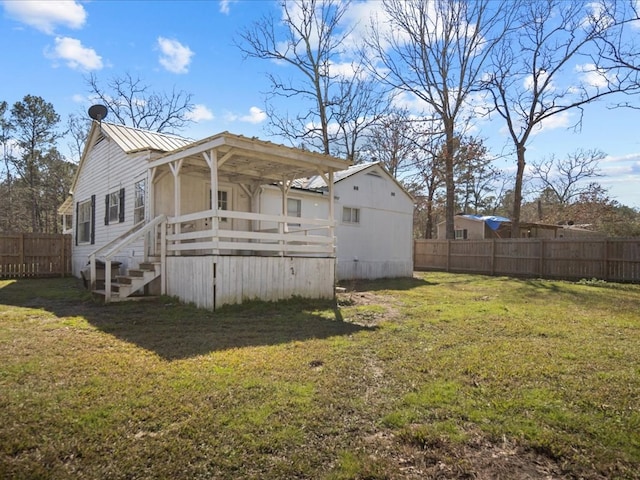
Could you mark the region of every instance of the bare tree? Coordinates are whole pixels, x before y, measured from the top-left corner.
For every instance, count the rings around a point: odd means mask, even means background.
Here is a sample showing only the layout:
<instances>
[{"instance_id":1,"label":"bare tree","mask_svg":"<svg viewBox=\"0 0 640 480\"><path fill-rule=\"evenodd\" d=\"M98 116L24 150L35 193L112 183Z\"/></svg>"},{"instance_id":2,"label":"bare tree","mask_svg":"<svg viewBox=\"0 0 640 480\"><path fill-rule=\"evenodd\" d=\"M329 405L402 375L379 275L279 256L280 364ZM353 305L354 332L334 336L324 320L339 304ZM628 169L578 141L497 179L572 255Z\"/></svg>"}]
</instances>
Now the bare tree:
<instances>
[{"instance_id":1,"label":"bare tree","mask_svg":"<svg viewBox=\"0 0 640 480\"><path fill-rule=\"evenodd\" d=\"M85 116L74 114L70 114L67 121L67 133L70 138L68 144L69 150L73 157L73 161L78 162L81 158L91 125L91 120Z\"/></svg>"},{"instance_id":2,"label":"bare tree","mask_svg":"<svg viewBox=\"0 0 640 480\"><path fill-rule=\"evenodd\" d=\"M619 34L611 3L594 4L580 1L558 0L543 1L525 1L518 4L518 24L492 53L491 73L485 76L486 85L490 92L498 115L504 119L516 152L517 168L515 180L512 219L512 236L519 236L520 211L523 197L523 184L526 162L525 156L526 146L532 134L543 127L548 120L576 109L580 114L572 126L579 129L582 119L582 108L587 104L608 95L625 91L625 80L615 72L605 70L601 65L592 63L593 54L598 44L605 39L613 40ZM576 74L576 62L582 61L586 62L580 66L581 72ZM565 75L572 79L570 83L563 82Z\"/></svg>"},{"instance_id":3,"label":"bare tree","mask_svg":"<svg viewBox=\"0 0 640 480\"><path fill-rule=\"evenodd\" d=\"M345 14L351 4L351 0L280 0L279 5L282 12L281 18L266 16L242 31L236 44L246 57L275 61L283 67L293 67L293 74L286 78L274 73L266 73L272 88L267 94L267 111L271 133L282 136L295 144L311 145L326 154L343 154L350 159L355 159L358 141L363 131L379 118L386 109L386 102L377 85L367 78L359 62L345 63L344 58L349 54L345 45L351 30L343 26ZM304 100L308 102L308 107L292 115L279 111L275 104L277 98Z\"/></svg>"},{"instance_id":4,"label":"bare tree","mask_svg":"<svg viewBox=\"0 0 640 480\"><path fill-rule=\"evenodd\" d=\"M633 0L626 2L616 2L615 21L620 31L620 35L604 37L599 43L596 59L601 63L600 67L610 75L614 72L622 72L629 86L623 93L628 94L637 102L627 101L615 105L629 108L640 109L640 104L637 103L638 95L637 94L640 87L640 43L637 32L640 25L640 4Z\"/></svg>"},{"instance_id":5,"label":"bare tree","mask_svg":"<svg viewBox=\"0 0 640 480\"><path fill-rule=\"evenodd\" d=\"M331 101L331 117L336 125L336 133L332 135L334 147L331 152L336 155L343 155L349 160L357 163L363 160L359 155L363 136L366 137L368 132L384 119L390 108L390 99L380 89L380 84L373 79L365 77L360 66L354 76L344 77L338 81L337 93Z\"/></svg>"},{"instance_id":6,"label":"bare tree","mask_svg":"<svg viewBox=\"0 0 640 480\"><path fill-rule=\"evenodd\" d=\"M101 101L120 124L159 132L174 133L186 127L191 121L188 114L193 110L192 94L173 89L170 94L154 91L138 77L134 77L127 73L119 77L114 77L107 82L106 89L101 86L96 76L92 74L86 78L91 94Z\"/></svg>"},{"instance_id":7,"label":"bare tree","mask_svg":"<svg viewBox=\"0 0 640 480\"><path fill-rule=\"evenodd\" d=\"M555 201L561 204L568 204L580 196L593 190L590 180L600 176L599 161L605 158L606 154L598 150L588 150L580 149L575 152L567 155L563 160L553 156L531 163L530 177L540 185L539 192L546 191L552 193Z\"/></svg>"},{"instance_id":8,"label":"bare tree","mask_svg":"<svg viewBox=\"0 0 640 480\"><path fill-rule=\"evenodd\" d=\"M404 109L398 109L380 119L378 123L369 130L363 150L371 160L380 161L394 177L398 178L412 169L416 162L416 151L420 149L419 146L421 133L415 129L408 110Z\"/></svg>"},{"instance_id":9,"label":"bare tree","mask_svg":"<svg viewBox=\"0 0 640 480\"><path fill-rule=\"evenodd\" d=\"M465 109L472 93L476 91L491 51L502 39L509 22L509 15L513 8L511 2L499 2L487 0L468 2L458 2L451 0L383 0L387 23L373 21L367 48L372 56L371 67L381 81L393 89L411 94L425 103L433 116L440 121L445 136L445 146L446 226L447 238L454 238L454 211L455 205L454 160L456 145L456 132L464 129L468 114Z\"/></svg>"},{"instance_id":10,"label":"bare tree","mask_svg":"<svg viewBox=\"0 0 640 480\"><path fill-rule=\"evenodd\" d=\"M454 168L457 199L456 204L463 212L478 214L484 212L489 206L491 194L499 187L498 183L503 173L492 165L493 159L489 156L489 152L481 139L473 137L466 137L461 139L454 160L455 164Z\"/></svg>"}]
</instances>

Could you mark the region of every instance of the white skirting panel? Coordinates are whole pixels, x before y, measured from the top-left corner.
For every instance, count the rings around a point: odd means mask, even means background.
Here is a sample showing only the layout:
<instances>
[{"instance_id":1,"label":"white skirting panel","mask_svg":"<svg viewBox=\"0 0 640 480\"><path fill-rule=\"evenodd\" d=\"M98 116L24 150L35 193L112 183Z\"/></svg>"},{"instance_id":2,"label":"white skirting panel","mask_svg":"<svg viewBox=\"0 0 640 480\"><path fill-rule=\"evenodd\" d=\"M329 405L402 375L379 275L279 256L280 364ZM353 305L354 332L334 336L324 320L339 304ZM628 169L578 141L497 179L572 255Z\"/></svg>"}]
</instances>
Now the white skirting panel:
<instances>
[{"instance_id":1,"label":"white skirting panel","mask_svg":"<svg viewBox=\"0 0 640 480\"><path fill-rule=\"evenodd\" d=\"M347 261L339 261L337 265L337 277L339 281L355 279L369 279L388 278L409 277L413 277L413 266L412 261L384 261L378 262L360 261L356 262L351 260Z\"/></svg>"},{"instance_id":2,"label":"white skirting panel","mask_svg":"<svg viewBox=\"0 0 640 480\"><path fill-rule=\"evenodd\" d=\"M274 301L299 296L305 298L333 298L335 281L335 260L330 258L286 257L222 256L205 256L193 257L167 257L167 294L178 297L183 301L194 304L199 307L212 309L226 304L238 304L248 300Z\"/></svg>"},{"instance_id":3,"label":"white skirting panel","mask_svg":"<svg viewBox=\"0 0 640 480\"><path fill-rule=\"evenodd\" d=\"M166 291L168 295L178 297L181 301L194 304L200 308L214 309L214 257L207 256L195 257L182 256L180 257L167 257L166 274Z\"/></svg>"}]
</instances>

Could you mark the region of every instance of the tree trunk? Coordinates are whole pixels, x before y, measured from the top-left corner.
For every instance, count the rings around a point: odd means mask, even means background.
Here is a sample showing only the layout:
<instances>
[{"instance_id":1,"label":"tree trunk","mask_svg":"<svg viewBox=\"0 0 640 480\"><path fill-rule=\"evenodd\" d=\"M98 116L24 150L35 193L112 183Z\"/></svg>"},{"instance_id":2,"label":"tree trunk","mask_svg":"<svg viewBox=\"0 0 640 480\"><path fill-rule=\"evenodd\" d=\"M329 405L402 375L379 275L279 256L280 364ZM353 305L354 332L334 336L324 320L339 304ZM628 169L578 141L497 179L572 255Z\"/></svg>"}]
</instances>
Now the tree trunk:
<instances>
[{"instance_id":1,"label":"tree trunk","mask_svg":"<svg viewBox=\"0 0 640 480\"><path fill-rule=\"evenodd\" d=\"M525 154L526 148L523 143L517 146L517 167L516 180L514 190L514 197L513 212L511 220L512 223L511 238L520 238L520 218L522 199L523 177L526 163L525 160Z\"/></svg>"},{"instance_id":2,"label":"tree trunk","mask_svg":"<svg viewBox=\"0 0 640 480\"><path fill-rule=\"evenodd\" d=\"M454 168L453 169L454 159L455 141L452 121L449 125L445 124L446 145L445 160L445 176L446 198L445 212L446 230L446 239L454 239L455 237L454 221L455 199Z\"/></svg>"},{"instance_id":3,"label":"tree trunk","mask_svg":"<svg viewBox=\"0 0 640 480\"><path fill-rule=\"evenodd\" d=\"M432 239L433 237L433 195L430 191L427 200L426 217L425 239Z\"/></svg>"}]
</instances>

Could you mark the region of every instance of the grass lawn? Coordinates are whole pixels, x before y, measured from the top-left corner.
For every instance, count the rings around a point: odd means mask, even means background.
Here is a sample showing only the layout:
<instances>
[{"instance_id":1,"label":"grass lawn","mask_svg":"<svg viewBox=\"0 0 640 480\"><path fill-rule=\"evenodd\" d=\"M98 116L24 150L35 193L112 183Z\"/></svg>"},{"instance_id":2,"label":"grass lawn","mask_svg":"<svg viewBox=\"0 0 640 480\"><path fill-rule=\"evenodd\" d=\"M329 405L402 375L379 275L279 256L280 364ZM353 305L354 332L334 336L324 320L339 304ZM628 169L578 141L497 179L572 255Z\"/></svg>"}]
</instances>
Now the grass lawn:
<instances>
[{"instance_id":1,"label":"grass lawn","mask_svg":"<svg viewBox=\"0 0 640 480\"><path fill-rule=\"evenodd\" d=\"M100 305L92 302L76 279L0 281L0 478L177 479L310 479L529 478L640 479L640 285L530 280L423 272L415 278L354 284L333 303L295 300L273 304L257 303L210 312L183 305L167 297L156 301Z\"/></svg>"}]
</instances>

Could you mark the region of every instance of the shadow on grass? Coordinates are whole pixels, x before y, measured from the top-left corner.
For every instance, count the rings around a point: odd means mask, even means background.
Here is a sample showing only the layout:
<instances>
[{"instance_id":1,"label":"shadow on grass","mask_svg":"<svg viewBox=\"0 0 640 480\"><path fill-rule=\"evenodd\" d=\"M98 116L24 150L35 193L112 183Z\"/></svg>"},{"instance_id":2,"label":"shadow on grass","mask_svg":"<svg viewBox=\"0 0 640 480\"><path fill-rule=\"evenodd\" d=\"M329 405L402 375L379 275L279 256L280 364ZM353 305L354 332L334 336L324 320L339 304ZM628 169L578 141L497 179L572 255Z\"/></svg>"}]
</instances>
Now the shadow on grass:
<instances>
[{"instance_id":1,"label":"shadow on grass","mask_svg":"<svg viewBox=\"0 0 640 480\"><path fill-rule=\"evenodd\" d=\"M422 278L414 277L404 277L402 278L383 279L371 280L347 280L339 282L339 286L344 288L348 291L353 291L357 292L366 291L395 290L408 290L430 285L437 285L439 282L430 282Z\"/></svg>"},{"instance_id":2,"label":"shadow on grass","mask_svg":"<svg viewBox=\"0 0 640 480\"><path fill-rule=\"evenodd\" d=\"M184 359L217 351L237 348L276 345L291 342L353 334L374 329L342 321L342 316L335 302L299 299L277 302L251 302L238 306L226 307L214 312L179 303L175 300L167 297L151 301L117 303L105 305L94 302L76 279L48 279L44 280L20 280L0 288L0 304L31 308L43 309L60 317L81 316L101 331L155 353L166 360Z\"/></svg>"}]
</instances>

